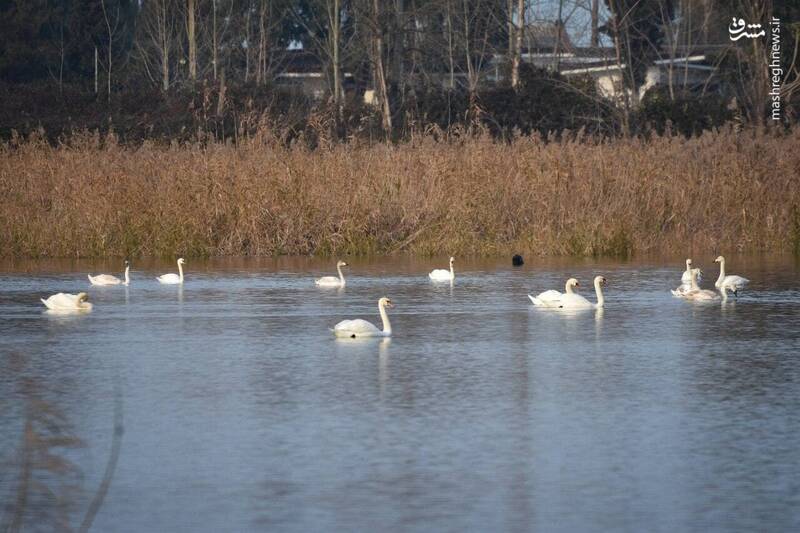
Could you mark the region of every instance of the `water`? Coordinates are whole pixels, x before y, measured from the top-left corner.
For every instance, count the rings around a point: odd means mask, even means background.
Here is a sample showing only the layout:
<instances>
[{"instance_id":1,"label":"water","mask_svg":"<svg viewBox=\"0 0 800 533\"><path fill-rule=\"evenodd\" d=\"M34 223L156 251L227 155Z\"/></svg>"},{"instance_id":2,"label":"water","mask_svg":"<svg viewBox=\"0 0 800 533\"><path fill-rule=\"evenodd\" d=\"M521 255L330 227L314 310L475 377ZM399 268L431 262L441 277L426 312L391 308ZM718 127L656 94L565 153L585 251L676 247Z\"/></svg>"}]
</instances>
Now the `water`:
<instances>
[{"instance_id":1,"label":"water","mask_svg":"<svg viewBox=\"0 0 800 533\"><path fill-rule=\"evenodd\" d=\"M334 271L330 262L309 259L188 261L185 287L157 285L154 275L175 270L175 265L135 262L131 287L89 288L85 274L120 270L111 262L22 262L0 266L0 498L7 504L0 526L21 519L24 530L79 526L107 471L114 473L94 521L94 531L402 531L797 531L800 526L800 294L797 283L800 266L791 258L729 257L728 269L753 279L748 291L724 303L694 304L671 297L683 267L681 258L618 263L571 260L533 261L516 270L507 261L457 261L456 284L432 285L425 273L447 262L409 259L352 260L346 290L319 290L311 279ZM532 308L526 293L561 287L567 275L578 277L591 300L590 280L596 272L608 277L606 309L569 314ZM341 319L363 317L379 323L376 300L386 294L394 300L392 340L335 340L328 329ZM48 316L37 299L58 291L88 291L95 310L82 316ZM711 258L695 258L710 285L717 270ZM26 420L36 435L63 438L52 446L25 434ZM35 483L19 491L27 456ZM114 463L114 423L123 426ZM17 514L20 491L28 496L22 514Z\"/></svg>"}]
</instances>

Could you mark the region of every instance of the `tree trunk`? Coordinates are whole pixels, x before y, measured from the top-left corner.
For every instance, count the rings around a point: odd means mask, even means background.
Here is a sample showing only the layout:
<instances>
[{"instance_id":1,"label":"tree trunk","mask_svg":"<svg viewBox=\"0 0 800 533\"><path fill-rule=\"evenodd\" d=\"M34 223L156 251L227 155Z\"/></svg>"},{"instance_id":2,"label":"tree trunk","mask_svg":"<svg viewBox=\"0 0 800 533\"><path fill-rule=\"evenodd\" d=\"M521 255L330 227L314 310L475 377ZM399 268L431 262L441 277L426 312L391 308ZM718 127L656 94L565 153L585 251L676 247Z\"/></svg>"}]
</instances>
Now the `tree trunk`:
<instances>
[{"instance_id":1,"label":"tree trunk","mask_svg":"<svg viewBox=\"0 0 800 533\"><path fill-rule=\"evenodd\" d=\"M333 69L333 82L334 88L333 101L336 108L337 122L341 111L342 84L341 80L340 63L340 0L333 0L332 5L329 1L329 18L331 30L331 44L333 60L332 71Z\"/></svg>"},{"instance_id":2,"label":"tree trunk","mask_svg":"<svg viewBox=\"0 0 800 533\"><path fill-rule=\"evenodd\" d=\"M378 91L382 113L382 126L387 136L391 135L392 129L392 122L384 64L383 59L383 47L382 28L380 24L379 0L373 0L373 39L374 59L375 79Z\"/></svg>"},{"instance_id":3,"label":"tree trunk","mask_svg":"<svg viewBox=\"0 0 800 533\"><path fill-rule=\"evenodd\" d=\"M599 47L599 0L592 0L591 9L591 28L590 47Z\"/></svg>"},{"instance_id":4,"label":"tree trunk","mask_svg":"<svg viewBox=\"0 0 800 533\"><path fill-rule=\"evenodd\" d=\"M518 0L517 11L517 22L514 34L514 51L512 63L511 84L514 89L517 89L519 85L519 74L522 52L523 35L525 20L525 0Z\"/></svg>"},{"instance_id":5,"label":"tree trunk","mask_svg":"<svg viewBox=\"0 0 800 533\"><path fill-rule=\"evenodd\" d=\"M217 23L217 15L216 0L212 0L212 59L213 77L215 81L217 79L218 65L218 46Z\"/></svg>"},{"instance_id":6,"label":"tree trunk","mask_svg":"<svg viewBox=\"0 0 800 533\"><path fill-rule=\"evenodd\" d=\"M188 43L189 65L189 75L191 80L196 80L197 76L197 46L196 39L195 16L195 0L188 0L187 5L187 23Z\"/></svg>"}]
</instances>

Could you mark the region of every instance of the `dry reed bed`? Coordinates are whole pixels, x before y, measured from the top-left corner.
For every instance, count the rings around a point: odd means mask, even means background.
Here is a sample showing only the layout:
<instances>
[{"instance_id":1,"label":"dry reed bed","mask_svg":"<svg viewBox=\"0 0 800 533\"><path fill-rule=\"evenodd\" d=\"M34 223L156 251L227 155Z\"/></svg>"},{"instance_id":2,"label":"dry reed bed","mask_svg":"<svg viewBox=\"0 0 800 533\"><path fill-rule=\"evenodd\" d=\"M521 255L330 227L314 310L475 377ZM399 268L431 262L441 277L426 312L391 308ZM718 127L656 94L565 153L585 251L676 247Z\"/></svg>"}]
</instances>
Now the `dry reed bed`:
<instances>
[{"instance_id":1,"label":"dry reed bed","mask_svg":"<svg viewBox=\"0 0 800 533\"><path fill-rule=\"evenodd\" d=\"M596 142L572 139L553 143L525 137L503 145L486 138L469 138L438 142L426 136L398 146L339 145L323 149L286 148L264 136L234 145L226 144L123 147L91 136L76 136L66 145L52 147L36 139L0 145L0 256L125 256L325 254L413 252L423 254L451 253L487 255L514 252L585 255L641 252L786 251L800 243L800 177L800 129L781 136L758 133L709 132L698 138L664 137Z\"/></svg>"}]
</instances>

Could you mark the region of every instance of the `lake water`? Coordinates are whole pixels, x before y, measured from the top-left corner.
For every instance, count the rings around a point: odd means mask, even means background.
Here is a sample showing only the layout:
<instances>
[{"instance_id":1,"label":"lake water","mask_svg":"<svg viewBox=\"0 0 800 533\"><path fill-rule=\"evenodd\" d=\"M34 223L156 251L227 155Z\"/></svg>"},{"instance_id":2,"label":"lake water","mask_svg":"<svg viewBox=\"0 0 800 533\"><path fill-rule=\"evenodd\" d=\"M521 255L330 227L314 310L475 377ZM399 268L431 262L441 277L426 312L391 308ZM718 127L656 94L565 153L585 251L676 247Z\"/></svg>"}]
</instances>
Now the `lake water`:
<instances>
[{"instance_id":1,"label":"lake water","mask_svg":"<svg viewBox=\"0 0 800 533\"><path fill-rule=\"evenodd\" d=\"M791 257L728 257L728 271L751 278L749 289L723 303L700 304L677 300L668 291L679 284L684 258L627 261L531 260L517 269L507 260L457 260L455 284L432 285L425 273L447 262L400 258L350 261L346 290L318 290L312 278L335 272L334 261L302 258L187 261L185 286L160 286L153 276L176 270L174 263L134 262L131 287L89 288L86 272L119 272L117 262L21 262L0 264L0 501L5 502L0 526L21 525L23 530L77 528L95 501L94 531L555 531L799 531L800 515L800 264ZM532 308L526 294L562 286L569 275L582 280L582 293L594 300L590 279L598 272L608 277L606 309L569 314ZM393 339L335 340L328 329L341 319L361 317L379 323L376 301L386 294L393 299ZM87 291L95 310L80 316L48 316L38 299L59 291ZM718 272L710 257L695 257L710 287ZM97 496L104 477L108 484L104 499Z\"/></svg>"}]
</instances>

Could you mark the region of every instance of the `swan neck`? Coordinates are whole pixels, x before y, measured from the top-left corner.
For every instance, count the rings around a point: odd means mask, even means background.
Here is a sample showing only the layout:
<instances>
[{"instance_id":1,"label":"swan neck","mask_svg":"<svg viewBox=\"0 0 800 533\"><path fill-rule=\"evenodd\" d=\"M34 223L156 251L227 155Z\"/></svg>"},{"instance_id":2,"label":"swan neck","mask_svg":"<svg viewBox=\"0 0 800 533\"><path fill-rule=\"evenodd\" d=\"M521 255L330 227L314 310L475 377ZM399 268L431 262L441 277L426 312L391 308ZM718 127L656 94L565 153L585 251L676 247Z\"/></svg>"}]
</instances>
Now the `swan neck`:
<instances>
[{"instance_id":1,"label":"swan neck","mask_svg":"<svg viewBox=\"0 0 800 533\"><path fill-rule=\"evenodd\" d=\"M568 294L573 294L573 288L572 286L568 281L565 286L565 293Z\"/></svg>"},{"instance_id":2,"label":"swan neck","mask_svg":"<svg viewBox=\"0 0 800 533\"><path fill-rule=\"evenodd\" d=\"M453 262L450 262L450 273L453 278L454 276L454 271Z\"/></svg>"},{"instance_id":3,"label":"swan neck","mask_svg":"<svg viewBox=\"0 0 800 533\"><path fill-rule=\"evenodd\" d=\"M341 284L343 285L345 284L345 280L341 269L341 266L337 264L337 269L339 276Z\"/></svg>"},{"instance_id":4,"label":"swan neck","mask_svg":"<svg viewBox=\"0 0 800 533\"><path fill-rule=\"evenodd\" d=\"M183 268L182 270L182 265L179 261L178 265L179 273L179 278L181 283L182 283L184 279Z\"/></svg>"},{"instance_id":5,"label":"swan neck","mask_svg":"<svg viewBox=\"0 0 800 533\"><path fill-rule=\"evenodd\" d=\"M126 266L124 276L125 280L124 283L125 285L129 285L130 281L129 273L130 267L128 266Z\"/></svg>"},{"instance_id":6,"label":"swan neck","mask_svg":"<svg viewBox=\"0 0 800 533\"><path fill-rule=\"evenodd\" d=\"M700 289L697 282L697 275L693 270L691 273L691 289L695 291L696 291Z\"/></svg>"},{"instance_id":7,"label":"swan neck","mask_svg":"<svg viewBox=\"0 0 800 533\"><path fill-rule=\"evenodd\" d=\"M604 305L604 296L602 290L601 284L599 280L596 280L594 284L597 298L597 304L596 306L601 309Z\"/></svg>"},{"instance_id":8,"label":"swan neck","mask_svg":"<svg viewBox=\"0 0 800 533\"><path fill-rule=\"evenodd\" d=\"M724 279L725 275L725 264L724 259L720 261L720 271L719 276L717 281L720 282Z\"/></svg>"},{"instance_id":9,"label":"swan neck","mask_svg":"<svg viewBox=\"0 0 800 533\"><path fill-rule=\"evenodd\" d=\"M392 330L391 329L391 325L383 301L379 305L379 312L382 320L383 332L385 334L390 334Z\"/></svg>"}]
</instances>

